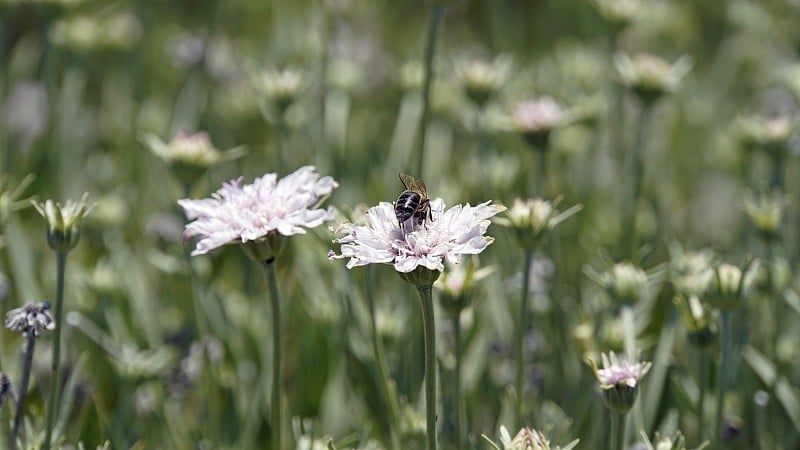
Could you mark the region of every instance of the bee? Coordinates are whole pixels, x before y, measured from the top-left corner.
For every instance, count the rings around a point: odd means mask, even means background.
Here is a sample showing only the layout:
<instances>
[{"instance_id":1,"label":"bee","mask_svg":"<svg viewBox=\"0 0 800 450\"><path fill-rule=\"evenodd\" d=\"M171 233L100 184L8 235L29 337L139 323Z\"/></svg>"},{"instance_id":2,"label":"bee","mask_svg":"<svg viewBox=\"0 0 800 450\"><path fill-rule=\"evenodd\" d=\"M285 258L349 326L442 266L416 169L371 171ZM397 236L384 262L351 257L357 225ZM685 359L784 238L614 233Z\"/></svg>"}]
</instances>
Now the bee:
<instances>
[{"instance_id":1,"label":"bee","mask_svg":"<svg viewBox=\"0 0 800 450\"><path fill-rule=\"evenodd\" d=\"M424 221L426 216L432 221L430 202L424 182L406 174L400 172L399 177L406 190L402 192L395 203L395 211L398 222L401 225L409 219L413 217L416 225L421 225Z\"/></svg>"}]
</instances>

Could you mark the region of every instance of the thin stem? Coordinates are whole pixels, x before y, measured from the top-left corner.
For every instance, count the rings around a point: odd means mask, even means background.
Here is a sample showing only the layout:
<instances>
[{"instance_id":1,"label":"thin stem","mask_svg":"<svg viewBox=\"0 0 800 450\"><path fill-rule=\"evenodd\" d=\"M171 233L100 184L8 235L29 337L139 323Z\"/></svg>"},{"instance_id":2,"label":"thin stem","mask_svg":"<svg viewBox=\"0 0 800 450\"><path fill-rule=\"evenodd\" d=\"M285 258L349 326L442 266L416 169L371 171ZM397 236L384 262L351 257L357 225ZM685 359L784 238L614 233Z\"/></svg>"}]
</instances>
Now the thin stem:
<instances>
[{"instance_id":1,"label":"thin stem","mask_svg":"<svg viewBox=\"0 0 800 450\"><path fill-rule=\"evenodd\" d=\"M633 177L631 195L627 220L623 233L622 238L627 240L626 255L632 257L637 248L636 229L636 217L637 207L641 194L644 177L644 162L643 153L644 133L651 108L643 105L637 121L635 141L628 154L629 162L629 169Z\"/></svg>"},{"instance_id":2,"label":"thin stem","mask_svg":"<svg viewBox=\"0 0 800 450\"><path fill-rule=\"evenodd\" d=\"M281 432L282 427L281 414L281 396L282 374L281 336L280 301L277 282L274 258L263 262L262 267L268 286L270 293L270 300L272 312L273 346L273 358L272 365L273 369L271 393L272 411L272 448L278 450L282 449Z\"/></svg>"},{"instance_id":3,"label":"thin stem","mask_svg":"<svg viewBox=\"0 0 800 450\"><path fill-rule=\"evenodd\" d=\"M627 420L627 416L624 414L612 413L611 418L611 433L610 450L625 450L625 439Z\"/></svg>"},{"instance_id":4,"label":"thin stem","mask_svg":"<svg viewBox=\"0 0 800 450\"><path fill-rule=\"evenodd\" d=\"M58 405L60 386L60 365L61 335L64 324L63 317L63 308L64 282L67 256L67 252L61 251L56 251L57 279L56 299L54 311L55 315L55 331L52 354L51 369L52 376L47 408L45 435L41 448L43 450L49 450L51 445L53 422Z\"/></svg>"},{"instance_id":5,"label":"thin stem","mask_svg":"<svg viewBox=\"0 0 800 450\"><path fill-rule=\"evenodd\" d=\"M544 147L535 149L539 156L538 167L538 179L536 182L538 186L538 195L545 197L549 186L548 179L548 168L549 144L546 144Z\"/></svg>"},{"instance_id":6,"label":"thin stem","mask_svg":"<svg viewBox=\"0 0 800 450\"><path fill-rule=\"evenodd\" d=\"M287 162L286 160L289 154L288 147L289 149L289 129L288 124L286 121L285 112L281 112L279 115L278 122L276 125L278 144L278 166L281 172L285 171L287 166Z\"/></svg>"},{"instance_id":7,"label":"thin stem","mask_svg":"<svg viewBox=\"0 0 800 450\"><path fill-rule=\"evenodd\" d=\"M523 283L519 308L518 325L515 331L516 359L516 367L515 390L516 399L515 410L515 418L519 429L525 424L523 424L524 376L524 337L527 330L528 300L530 281L530 274L533 258L533 251L529 249L524 250Z\"/></svg>"},{"instance_id":8,"label":"thin stem","mask_svg":"<svg viewBox=\"0 0 800 450\"><path fill-rule=\"evenodd\" d=\"M421 304L423 319L423 326L425 338L425 384L426 418L427 450L436 450L437 446L436 431L436 363L435 326L432 293L432 285L421 285L417 287Z\"/></svg>"},{"instance_id":9,"label":"thin stem","mask_svg":"<svg viewBox=\"0 0 800 450\"><path fill-rule=\"evenodd\" d=\"M389 409L391 426L390 433L390 438L393 449L397 450L400 448L397 433L400 429L399 410L396 395L389 377L384 355L382 342L376 322L376 313L374 291L374 271L372 265L367 265L366 280L366 293L370 316L372 331L373 347L374 357L378 365L381 382Z\"/></svg>"},{"instance_id":10,"label":"thin stem","mask_svg":"<svg viewBox=\"0 0 800 450\"><path fill-rule=\"evenodd\" d=\"M732 346L732 311L724 309L721 313L721 329L720 331L723 345L720 366L718 370L717 392L716 413L716 424L714 440L716 444L714 448L721 449L722 445L721 441L723 426L723 414L724 398L727 390L728 374L731 368Z\"/></svg>"},{"instance_id":11,"label":"thin stem","mask_svg":"<svg viewBox=\"0 0 800 450\"><path fill-rule=\"evenodd\" d=\"M701 442L705 431L705 394L708 370L708 365L709 353L704 349L697 349L698 369L698 385L699 389L696 410L698 431L701 437Z\"/></svg>"},{"instance_id":12,"label":"thin stem","mask_svg":"<svg viewBox=\"0 0 800 450\"><path fill-rule=\"evenodd\" d=\"M28 332L26 338L26 344L23 355L23 361L20 382L17 394L17 406L12 429L9 439L9 449L17 449L17 438L23 418L25 399L28 387L36 338L32 332Z\"/></svg>"},{"instance_id":13,"label":"thin stem","mask_svg":"<svg viewBox=\"0 0 800 450\"><path fill-rule=\"evenodd\" d=\"M451 315L453 329L454 331L454 338L455 368L454 379L456 421L455 424L455 449L463 449L464 412L463 409L463 404L461 396L461 373L462 369L461 348L461 329L460 325L461 309L458 312Z\"/></svg>"},{"instance_id":14,"label":"thin stem","mask_svg":"<svg viewBox=\"0 0 800 450\"><path fill-rule=\"evenodd\" d=\"M430 111L430 89L434 75L433 70L433 64L439 27L443 18L444 6L438 3L433 5L428 26L427 38L425 50L423 89L423 107L422 111L419 131L420 135L415 176L422 177L422 171L423 167L426 142L426 134Z\"/></svg>"}]
</instances>

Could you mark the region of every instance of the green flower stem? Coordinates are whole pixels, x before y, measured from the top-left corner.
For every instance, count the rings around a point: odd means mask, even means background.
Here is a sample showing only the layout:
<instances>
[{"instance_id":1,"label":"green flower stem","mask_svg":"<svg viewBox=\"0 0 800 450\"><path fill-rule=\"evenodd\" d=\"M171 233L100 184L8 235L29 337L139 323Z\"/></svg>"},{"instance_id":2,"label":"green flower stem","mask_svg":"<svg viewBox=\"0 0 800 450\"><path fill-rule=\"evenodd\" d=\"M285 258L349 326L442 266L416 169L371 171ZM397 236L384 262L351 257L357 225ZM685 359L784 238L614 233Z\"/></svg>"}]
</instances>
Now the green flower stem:
<instances>
[{"instance_id":1,"label":"green flower stem","mask_svg":"<svg viewBox=\"0 0 800 450\"><path fill-rule=\"evenodd\" d=\"M610 450L625 450L625 440L627 420L626 414L622 414L611 412L611 433Z\"/></svg>"},{"instance_id":2,"label":"green flower stem","mask_svg":"<svg viewBox=\"0 0 800 450\"><path fill-rule=\"evenodd\" d=\"M425 347L425 384L426 418L427 450L436 450L437 446L436 431L436 360L435 327L432 291L432 285L417 285L422 310Z\"/></svg>"},{"instance_id":3,"label":"green flower stem","mask_svg":"<svg viewBox=\"0 0 800 450\"><path fill-rule=\"evenodd\" d=\"M777 190L784 191L785 181L784 173L786 165L785 164L785 158L781 155L773 155L771 159L772 159L772 165L771 172L770 181L769 185L771 190Z\"/></svg>"},{"instance_id":4,"label":"green flower stem","mask_svg":"<svg viewBox=\"0 0 800 450\"><path fill-rule=\"evenodd\" d=\"M539 157L538 166L538 178L537 182L538 186L538 194L544 199L547 195L547 191L549 187L548 176L549 144L542 148L537 148L536 151Z\"/></svg>"},{"instance_id":5,"label":"green flower stem","mask_svg":"<svg viewBox=\"0 0 800 450\"><path fill-rule=\"evenodd\" d=\"M287 124L285 110L279 114L278 121L276 125L278 144L277 153L278 151L278 166L281 172L284 172L288 166L287 161L289 154L289 138L290 136L288 122Z\"/></svg>"},{"instance_id":6,"label":"green flower stem","mask_svg":"<svg viewBox=\"0 0 800 450\"><path fill-rule=\"evenodd\" d=\"M727 391L728 377L731 367L733 345L732 338L732 310L723 310L721 313L721 326L722 352L720 364L718 371L716 413L716 424L714 439L715 444L714 448L719 449L723 448L721 442L723 426L723 416L724 398Z\"/></svg>"},{"instance_id":7,"label":"green flower stem","mask_svg":"<svg viewBox=\"0 0 800 450\"><path fill-rule=\"evenodd\" d=\"M55 323L54 338L52 354L51 371L52 376L47 408L45 431L45 436L41 448L43 450L49 450L51 446L53 424L55 412L58 408L58 402L60 387L60 366L61 336L64 325L63 314L64 283L67 257L67 251L56 251L57 277L56 299L54 311L55 315L54 319Z\"/></svg>"},{"instance_id":8,"label":"green flower stem","mask_svg":"<svg viewBox=\"0 0 800 450\"><path fill-rule=\"evenodd\" d=\"M529 249L525 249L524 253L523 278L523 282L519 308L518 325L515 331L516 368L515 389L516 400L515 409L515 417L518 429L524 426L523 420L524 388L524 338L527 328L528 300L530 281L530 273L533 260L533 250Z\"/></svg>"},{"instance_id":9,"label":"green flower stem","mask_svg":"<svg viewBox=\"0 0 800 450\"><path fill-rule=\"evenodd\" d=\"M273 346L273 358L272 365L273 369L271 393L272 448L276 450L282 450L281 431L282 427L281 412L282 358L281 337L280 300L277 282L274 257L262 263L262 269L267 282L270 293L270 299L272 312Z\"/></svg>"},{"instance_id":10,"label":"green flower stem","mask_svg":"<svg viewBox=\"0 0 800 450\"><path fill-rule=\"evenodd\" d=\"M394 387L389 377L384 355L382 340L376 322L376 313L374 291L374 270L372 265L367 265L366 270L366 291L371 323L373 344L374 357L378 365L381 382L389 409L391 427L390 434L391 445L394 450L400 450L399 439L397 434L400 429L399 411L396 394Z\"/></svg>"},{"instance_id":11,"label":"green flower stem","mask_svg":"<svg viewBox=\"0 0 800 450\"><path fill-rule=\"evenodd\" d=\"M706 431L705 426L705 393L707 381L709 360L709 352L705 349L697 349L697 353L698 371L697 376L699 389L696 409L698 430L702 441L703 435Z\"/></svg>"},{"instance_id":12,"label":"green flower stem","mask_svg":"<svg viewBox=\"0 0 800 450\"><path fill-rule=\"evenodd\" d=\"M463 449L463 443L464 417L463 404L461 394L461 373L462 369L461 348L461 333L460 324L461 310L451 315L452 324L454 332L455 374L454 372L455 410L456 414L455 429L455 436L454 443L456 449Z\"/></svg>"},{"instance_id":13,"label":"green flower stem","mask_svg":"<svg viewBox=\"0 0 800 450\"><path fill-rule=\"evenodd\" d=\"M635 141L628 154L629 162L629 170L633 177L631 195L627 220L623 229L622 237L627 244L625 255L632 257L637 248L636 229L636 220L637 206L641 196L644 177L644 161L643 156L644 133L648 120L651 109L647 106L643 106L637 120L636 133Z\"/></svg>"},{"instance_id":14,"label":"green flower stem","mask_svg":"<svg viewBox=\"0 0 800 450\"><path fill-rule=\"evenodd\" d=\"M24 413L24 409L25 399L28 387L36 338L33 334L29 332L26 337L26 344L23 355L23 360L22 369L19 387L17 392L16 411L14 418L13 427L9 439L9 449L17 449L17 437L21 426Z\"/></svg>"},{"instance_id":15,"label":"green flower stem","mask_svg":"<svg viewBox=\"0 0 800 450\"><path fill-rule=\"evenodd\" d=\"M415 174L418 178L423 176L422 172L423 168L426 142L426 134L430 111L430 92L433 76L433 64L439 27L443 18L444 6L437 3L432 6L428 28L424 60L424 73L422 98L423 106L420 123L420 136L418 150L418 156L416 162L416 170Z\"/></svg>"}]
</instances>

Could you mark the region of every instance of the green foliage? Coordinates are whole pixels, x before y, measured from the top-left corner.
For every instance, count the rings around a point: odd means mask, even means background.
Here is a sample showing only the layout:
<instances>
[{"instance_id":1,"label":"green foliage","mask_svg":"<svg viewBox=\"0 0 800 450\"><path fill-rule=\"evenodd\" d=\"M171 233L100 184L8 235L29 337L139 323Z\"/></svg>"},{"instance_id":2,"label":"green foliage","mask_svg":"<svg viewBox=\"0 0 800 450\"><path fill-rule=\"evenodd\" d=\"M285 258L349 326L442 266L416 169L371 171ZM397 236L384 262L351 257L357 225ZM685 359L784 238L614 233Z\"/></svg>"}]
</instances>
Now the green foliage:
<instances>
[{"instance_id":1,"label":"green foliage","mask_svg":"<svg viewBox=\"0 0 800 450\"><path fill-rule=\"evenodd\" d=\"M434 73L422 171L415 174L422 110L422 69L431 2L233 0L226 2L0 0L0 303L3 313L27 302L54 298L57 264L46 239L47 228L26 197L64 202L88 192L95 207L80 223L80 242L71 250L67 269L60 380L50 376L51 335L38 339L19 448L33 448L42 441L50 383L63 383L53 442L66 448L235 448L263 448L274 432L269 394L271 330L267 287L257 267L237 248L222 248L212 255L190 258L177 199L207 197L227 180L276 172L281 176L309 163L341 184L326 203L344 211L398 198L401 170L423 179L430 195L451 204L492 200L503 205L538 196L583 208L536 241L527 307L523 393L515 392L514 332L521 294L523 253L514 230L490 226L495 242L478 258L494 271L474 283L460 318L460 351L454 348L454 322L437 309L442 408L452 408L451 395L460 395L465 412L465 449L487 448L481 436L497 438L501 424L516 435L515 398L524 395L524 424L563 444L580 438L577 448L605 448L610 424L585 356L637 350L653 365L630 416L628 443L659 431L695 449L724 435L726 448L793 449L800 445L800 328L798 199L797 122L800 93L800 6L788 0L710 2L631 0L621 13L608 17L611 0L446 2L433 63ZM285 241L277 263L283 313L284 440L291 449L424 448L423 325L416 293L387 266L349 269L326 258L334 234L323 226ZM698 348L674 303L678 282L661 270L673 261L676 241L688 251L706 250L738 267L764 268L756 286L730 304L734 330L726 393L717 403L721 344L714 333ZM550 96L564 108L564 117L532 148L513 115L523 100ZM643 287L626 296L634 320L622 320L612 288L590 278L615 265L649 270ZM188 167L160 159L180 132L203 132L201 150L234 149ZM5 329L0 335L0 369L17 381L23 339ZM438 410L441 448L452 448L451 411ZM632 73L666 83L643 97L630 79ZM384 383L374 350L373 331L379 332L389 383ZM654 73L639 54L656 55L669 73ZM751 220L771 198L768 229ZM460 354L462 393L453 392L452 373ZM7 433L13 407L2 405L0 433ZM716 404L722 404L724 430L716 430ZM704 296L694 293L710 311L703 320L718 320Z\"/></svg>"}]
</instances>

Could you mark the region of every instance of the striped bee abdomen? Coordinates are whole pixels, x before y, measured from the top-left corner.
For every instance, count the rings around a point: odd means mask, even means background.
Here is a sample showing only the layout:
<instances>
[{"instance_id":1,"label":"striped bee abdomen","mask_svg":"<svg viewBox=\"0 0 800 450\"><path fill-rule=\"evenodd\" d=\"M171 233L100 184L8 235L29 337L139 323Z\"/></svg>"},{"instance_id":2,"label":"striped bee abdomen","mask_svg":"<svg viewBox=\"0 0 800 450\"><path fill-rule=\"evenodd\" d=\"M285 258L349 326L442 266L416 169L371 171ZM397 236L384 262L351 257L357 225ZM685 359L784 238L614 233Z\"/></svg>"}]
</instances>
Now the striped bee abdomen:
<instances>
[{"instance_id":1,"label":"striped bee abdomen","mask_svg":"<svg viewBox=\"0 0 800 450\"><path fill-rule=\"evenodd\" d=\"M421 199L420 194L407 190L399 195L395 205L395 211L398 222L402 224L414 215L419 207Z\"/></svg>"}]
</instances>

